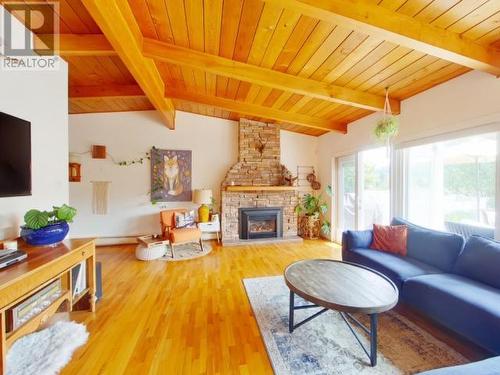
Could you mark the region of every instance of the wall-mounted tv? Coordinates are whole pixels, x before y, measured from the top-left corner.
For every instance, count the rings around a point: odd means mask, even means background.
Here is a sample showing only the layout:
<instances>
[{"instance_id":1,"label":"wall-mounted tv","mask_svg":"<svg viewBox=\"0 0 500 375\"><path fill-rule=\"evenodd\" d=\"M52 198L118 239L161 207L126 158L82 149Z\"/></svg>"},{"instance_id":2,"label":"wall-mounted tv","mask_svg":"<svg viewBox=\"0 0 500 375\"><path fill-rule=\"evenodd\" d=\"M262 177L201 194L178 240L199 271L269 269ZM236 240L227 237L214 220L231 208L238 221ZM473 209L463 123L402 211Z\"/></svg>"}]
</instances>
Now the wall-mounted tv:
<instances>
[{"instance_id":1,"label":"wall-mounted tv","mask_svg":"<svg viewBox=\"0 0 500 375\"><path fill-rule=\"evenodd\" d=\"M0 197L22 196L31 195L32 186L31 171L31 123L7 114L0 112Z\"/></svg>"}]
</instances>

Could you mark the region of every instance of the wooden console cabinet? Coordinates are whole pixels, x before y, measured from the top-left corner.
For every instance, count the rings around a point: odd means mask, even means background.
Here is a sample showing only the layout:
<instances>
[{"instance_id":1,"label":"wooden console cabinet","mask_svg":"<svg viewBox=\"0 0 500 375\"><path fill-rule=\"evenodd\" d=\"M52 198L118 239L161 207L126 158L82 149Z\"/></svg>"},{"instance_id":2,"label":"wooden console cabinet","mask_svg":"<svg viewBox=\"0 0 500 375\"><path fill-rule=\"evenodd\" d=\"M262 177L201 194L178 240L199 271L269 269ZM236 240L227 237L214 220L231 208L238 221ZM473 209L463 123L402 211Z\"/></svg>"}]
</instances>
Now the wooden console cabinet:
<instances>
[{"instance_id":1,"label":"wooden console cabinet","mask_svg":"<svg viewBox=\"0 0 500 375\"><path fill-rule=\"evenodd\" d=\"M71 312L76 304L87 300L88 311L95 312L95 293L96 287L95 264L95 241L79 239L65 241L53 247L32 247L20 241L19 248L27 253L27 259L19 263L0 270L0 366L1 374L5 373L5 362L7 349L20 337L35 331L54 314L62 309ZM61 279L62 293L52 304L39 314L17 329L11 332L6 332L6 311L31 296L44 287L57 279ZM80 294L73 298L71 276L71 269L84 261L86 262L87 282L87 288Z\"/></svg>"}]
</instances>

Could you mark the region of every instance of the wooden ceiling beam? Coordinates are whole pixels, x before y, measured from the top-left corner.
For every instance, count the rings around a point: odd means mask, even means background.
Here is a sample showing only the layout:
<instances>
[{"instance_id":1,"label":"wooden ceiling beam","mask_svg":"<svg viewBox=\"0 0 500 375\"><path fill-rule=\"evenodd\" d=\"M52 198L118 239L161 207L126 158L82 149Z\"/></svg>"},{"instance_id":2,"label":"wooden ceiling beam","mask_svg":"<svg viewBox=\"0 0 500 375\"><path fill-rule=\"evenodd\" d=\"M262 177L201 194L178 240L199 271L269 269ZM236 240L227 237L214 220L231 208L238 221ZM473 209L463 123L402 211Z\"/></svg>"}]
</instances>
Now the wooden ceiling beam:
<instances>
[{"instance_id":1,"label":"wooden ceiling beam","mask_svg":"<svg viewBox=\"0 0 500 375\"><path fill-rule=\"evenodd\" d=\"M309 128L327 131L336 131L344 134L347 133L347 124L343 123L336 123L331 121L300 114L283 111L272 108L215 96L211 96L198 93L176 90L167 90L165 95L170 98L203 104L220 108L224 110L250 116L273 120L280 123L286 123L298 125Z\"/></svg>"},{"instance_id":2,"label":"wooden ceiling beam","mask_svg":"<svg viewBox=\"0 0 500 375\"><path fill-rule=\"evenodd\" d=\"M242 102L234 100L188 92L169 89L165 92L166 97L213 106L229 111L247 115L265 118L279 122L299 125L309 128L327 131L338 131L345 134L347 130L346 124L333 122L304 115L291 113L262 106ZM104 85L102 86L70 86L69 91L70 100L82 100L102 98L117 98L146 97L138 85Z\"/></svg>"},{"instance_id":3,"label":"wooden ceiling beam","mask_svg":"<svg viewBox=\"0 0 500 375\"><path fill-rule=\"evenodd\" d=\"M81 56L116 56L117 54L112 46L103 34L60 34L55 37L59 38L59 55L64 57ZM35 45L42 43L46 40L52 40L53 35L41 34L37 34L35 40Z\"/></svg>"},{"instance_id":4,"label":"wooden ceiling beam","mask_svg":"<svg viewBox=\"0 0 500 375\"><path fill-rule=\"evenodd\" d=\"M129 6L127 2L120 1L120 5L116 0L98 1L100 0L82 0L83 3L112 46L155 108L159 111L160 116L168 128L175 129L175 108L172 101L164 96L165 86L160 74L153 60L145 58L142 53L142 34Z\"/></svg>"},{"instance_id":5,"label":"wooden ceiling beam","mask_svg":"<svg viewBox=\"0 0 500 375\"><path fill-rule=\"evenodd\" d=\"M69 98L88 98L105 97L109 98L136 97L145 97L143 90L137 85L133 84L129 85L110 85L106 84L101 86L69 86Z\"/></svg>"},{"instance_id":6,"label":"wooden ceiling beam","mask_svg":"<svg viewBox=\"0 0 500 375\"><path fill-rule=\"evenodd\" d=\"M418 20L412 17L384 8L366 0L262 0L283 7L295 11L307 16L334 24L344 26L366 34L379 37L384 40L428 54L469 68L486 72L500 76L500 50L490 47L484 47L455 33Z\"/></svg>"},{"instance_id":7,"label":"wooden ceiling beam","mask_svg":"<svg viewBox=\"0 0 500 375\"><path fill-rule=\"evenodd\" d=\"M293 75L225 58L151 39L144 38L143 45L143 52L144 56L160 61L192 68L270 88L277 89L327 101L375 111L384 110L385 97L343 87ZM400 101L391 99L391 108L394 114L398 114L400 110Z\"/></svg>"}]
</instances>

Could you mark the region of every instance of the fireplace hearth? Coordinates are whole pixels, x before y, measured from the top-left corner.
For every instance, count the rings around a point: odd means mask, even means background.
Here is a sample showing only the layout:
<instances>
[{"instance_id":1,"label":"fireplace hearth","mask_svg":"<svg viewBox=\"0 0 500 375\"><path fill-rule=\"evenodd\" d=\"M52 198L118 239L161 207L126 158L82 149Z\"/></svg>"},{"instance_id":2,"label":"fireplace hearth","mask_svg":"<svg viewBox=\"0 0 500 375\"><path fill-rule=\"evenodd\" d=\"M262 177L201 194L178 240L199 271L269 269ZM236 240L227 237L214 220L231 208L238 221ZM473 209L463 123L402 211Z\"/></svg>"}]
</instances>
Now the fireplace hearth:
<instances>
[{"instance_id":1,"label":"fireplace hearth","mask_svg":"<svg viewBox=\"0 0 500 375\"><path fill-rule=\"evenodd\" d=\"M265 207L267 208L239 208L239 238L243 240L267 238L281 238L283 230L282 208Z\"/></svg>"}]
</instances>

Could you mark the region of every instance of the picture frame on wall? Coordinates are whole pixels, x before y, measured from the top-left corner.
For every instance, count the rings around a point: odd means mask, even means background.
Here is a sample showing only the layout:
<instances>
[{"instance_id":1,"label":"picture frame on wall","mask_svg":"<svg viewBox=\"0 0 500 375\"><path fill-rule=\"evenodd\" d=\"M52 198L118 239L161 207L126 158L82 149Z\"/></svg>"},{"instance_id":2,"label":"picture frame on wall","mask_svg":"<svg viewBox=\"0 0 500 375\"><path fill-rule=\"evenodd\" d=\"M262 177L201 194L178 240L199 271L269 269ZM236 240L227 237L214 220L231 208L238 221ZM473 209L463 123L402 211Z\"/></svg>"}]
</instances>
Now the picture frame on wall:
<instances>
[{"instance_id":1,"label":"picture frame on wall","mask_svg":"<svg viewBox=\"0 0 500 375\"><path fill-rule=\"evenodd\" d=\"M168 150L153 148L151 151L151 200L157 202L187 202L192 201L192 150Z\"/></svg>"}]
</instances>

